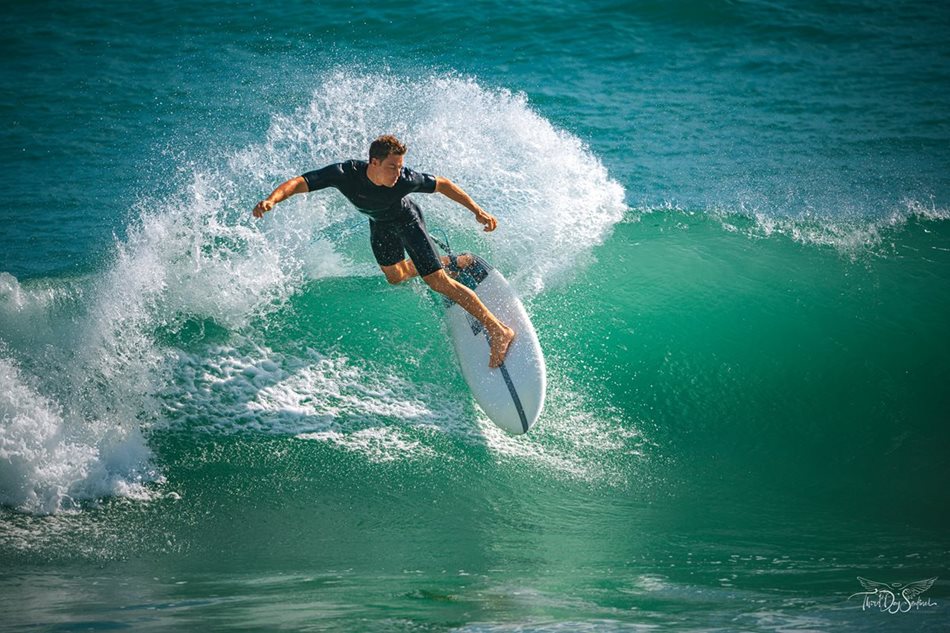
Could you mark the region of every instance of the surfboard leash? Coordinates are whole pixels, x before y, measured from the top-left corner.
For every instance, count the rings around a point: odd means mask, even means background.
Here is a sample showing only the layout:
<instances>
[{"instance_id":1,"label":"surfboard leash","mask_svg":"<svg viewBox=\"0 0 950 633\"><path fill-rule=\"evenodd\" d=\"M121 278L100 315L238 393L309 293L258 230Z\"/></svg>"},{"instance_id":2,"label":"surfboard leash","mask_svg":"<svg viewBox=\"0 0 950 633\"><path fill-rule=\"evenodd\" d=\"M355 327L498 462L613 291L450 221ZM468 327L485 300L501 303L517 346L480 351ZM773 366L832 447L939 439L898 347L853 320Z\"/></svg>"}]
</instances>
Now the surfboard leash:
<instances>
[{"instance_id":1,"label":"surfboard leash","mask_svg":"<svg viewBox=\"0 0 950 633\"><path fill-rule=\"evenodd\" d=\"M443 240L440 240L434 236L430 232L430 236L435 243L444 251L450 256L454 255L453 254L449 242L447 235L444 230L440 228L441 229L437 229L442 235Z\"/></svg>"}]
</instances>

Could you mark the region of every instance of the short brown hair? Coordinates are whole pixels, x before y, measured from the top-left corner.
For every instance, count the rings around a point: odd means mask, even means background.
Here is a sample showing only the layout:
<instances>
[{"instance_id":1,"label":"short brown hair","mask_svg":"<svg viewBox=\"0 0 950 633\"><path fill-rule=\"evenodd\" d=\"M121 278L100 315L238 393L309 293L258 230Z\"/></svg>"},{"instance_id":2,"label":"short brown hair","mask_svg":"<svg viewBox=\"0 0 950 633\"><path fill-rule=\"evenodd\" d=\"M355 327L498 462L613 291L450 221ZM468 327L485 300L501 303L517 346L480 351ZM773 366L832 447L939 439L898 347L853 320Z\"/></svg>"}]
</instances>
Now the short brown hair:
<instances>
[{"instance_id":1,"label":"short brown hair","mask_svg":"<svg viewBox=\"0 0 950 633\"><path fill-rule=\"evenodd\" d=\"M370 146L369 155L370 159L376 158L381 161L386 159L390 155L404 155L408 148L393 135L384 135L377 138Z\"/></svg>"}]
</instances>

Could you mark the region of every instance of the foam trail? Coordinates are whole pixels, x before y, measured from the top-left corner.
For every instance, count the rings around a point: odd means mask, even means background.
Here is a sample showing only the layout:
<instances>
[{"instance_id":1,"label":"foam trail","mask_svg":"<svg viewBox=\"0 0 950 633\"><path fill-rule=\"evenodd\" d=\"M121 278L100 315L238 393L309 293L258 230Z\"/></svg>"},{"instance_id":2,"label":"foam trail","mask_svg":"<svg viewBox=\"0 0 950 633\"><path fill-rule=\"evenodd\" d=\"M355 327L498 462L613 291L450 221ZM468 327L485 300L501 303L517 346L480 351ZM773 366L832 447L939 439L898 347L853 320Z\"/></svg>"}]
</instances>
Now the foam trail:
<instances>
[{"instance_id":1,"label":"foam trail","mask_svg":"<svg viewBox=\"0 0 950 633\"><path fill-rule=\"evenodd\" d=\"M201 355L182 354L177 368L175 386L164 393L165 405L171 418L192 429L226 433L251 431L280 434L360 429L376 424L399 423L417 426L450 422L459 412L450 404L439 407L438 389L434 386L418 386L400 378L387 368L364 368L358 359L326 355L311 349L301 356L287 354L256 346L244 347L218 346Z\"/></svg>"},{"instance_id":2,"label":"foam trail","mask_svg":"<svg viewBox=\"0 0 950 633\"><path fill-rule=\"evenodd\" d=\"M246 344L241 347L219 346L202 355L181 354L176 372L175 389L165 392L165 406L175 427L192 432L231 434L251 432L275 435L292 435L298 439L323 442L366 457L371 462L432 458L437 436L455 438L466 444L484 447L501 463L539 465L546 473L565 478L612 483L621 483L625 476L616 462L628 455L639 461L649 449L649 443L638 430L639 425L608 405L595 407L564 375L553 380L548 410L540 427L527 436L510 436L472 409L469 398L435 383L411 382L399 377L399 366L366 366L362 360L322 354L312 349L298 355Z\"/></svg>"}]
</instances>

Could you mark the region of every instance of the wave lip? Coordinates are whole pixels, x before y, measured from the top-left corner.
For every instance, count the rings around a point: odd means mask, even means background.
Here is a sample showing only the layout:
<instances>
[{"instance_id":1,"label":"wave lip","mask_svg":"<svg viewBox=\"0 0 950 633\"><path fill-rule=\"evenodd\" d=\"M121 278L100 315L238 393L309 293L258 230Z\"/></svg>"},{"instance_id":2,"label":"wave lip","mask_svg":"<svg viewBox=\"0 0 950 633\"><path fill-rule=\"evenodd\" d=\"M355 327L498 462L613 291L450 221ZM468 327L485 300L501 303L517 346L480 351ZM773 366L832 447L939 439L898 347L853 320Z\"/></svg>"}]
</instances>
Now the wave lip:
<instances>
[{"instance_id":1,"label":"wave lip","mask_svg":"<svg viewBox=\"0 0 950 633\"><path fill-rule=\"evenodd\" d=\"M851 214L835 217L816 213L782 214L743 203L736 207L716 206L706 209L692 209L670 202L657 206L643 206L630 210L625 222L637 222L650 215L667 216L674 222L679 218L707 218L727 231L752 239L785 238L804 246L830 248L847 257L856 258L861 255L886 256L894 250L893 240L906 230L920 225L929 233L928 225L939 226L950 220L950 209L938 206L932 201L928 204L915 199L906 199L886 213L872 216Z\"/></svg>"}]
</instances>

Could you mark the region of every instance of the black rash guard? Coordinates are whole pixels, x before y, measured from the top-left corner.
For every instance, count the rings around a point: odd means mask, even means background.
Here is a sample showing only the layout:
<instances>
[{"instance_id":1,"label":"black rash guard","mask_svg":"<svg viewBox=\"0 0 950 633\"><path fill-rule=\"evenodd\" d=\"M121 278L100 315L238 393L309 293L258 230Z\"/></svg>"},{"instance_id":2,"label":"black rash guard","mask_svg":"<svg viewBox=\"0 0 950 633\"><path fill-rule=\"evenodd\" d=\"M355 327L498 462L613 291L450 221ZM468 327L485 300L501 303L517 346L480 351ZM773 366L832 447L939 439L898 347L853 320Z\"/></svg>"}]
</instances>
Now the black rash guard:
<instances>
[{"instance_id":1,"label":"black rash guard","mask_svg":"<svg viewBox=\"0 0 950 633\"><path fill-rule=\"evenodd\" d=\"M406 197L409 193L434 193L436 188L436 178L429 174L414 171L404 166L399 178L393 187L380 186L373 183L367 176L368 162L360 160L351 160L330 165L318 170L308 172L302 175L307 184L309 191L315 191L329 187L336 187L360 211L369 216L373 222L384 222L405 223L414 221L419 210L416 204Z\"/></svg>"},{"instance_id":2,"label":"black rash guard","mask_svg":"<svg viewBox=\"0 0 950 633\"><path fill-rule=\"evenodd\" d=\"M404 260L407 252L415 265L418 276L425 277L441 269L443 265L435 247L427 232L421 210L407 195L414 192L434 193L436 188L436 178L430 174L420 173L404 167L394 187L377 186L367 176L367 161L349 160L302 174L310 192L334 186L361 211L370 217L370 239L373 252L378 264L385 267L394 265Z\"/></svg>"}]
</instances>

